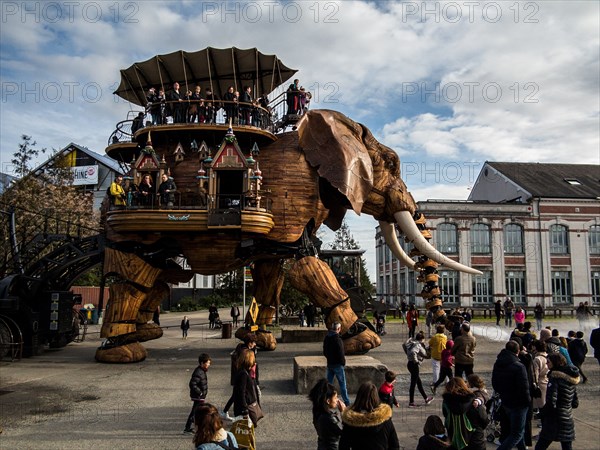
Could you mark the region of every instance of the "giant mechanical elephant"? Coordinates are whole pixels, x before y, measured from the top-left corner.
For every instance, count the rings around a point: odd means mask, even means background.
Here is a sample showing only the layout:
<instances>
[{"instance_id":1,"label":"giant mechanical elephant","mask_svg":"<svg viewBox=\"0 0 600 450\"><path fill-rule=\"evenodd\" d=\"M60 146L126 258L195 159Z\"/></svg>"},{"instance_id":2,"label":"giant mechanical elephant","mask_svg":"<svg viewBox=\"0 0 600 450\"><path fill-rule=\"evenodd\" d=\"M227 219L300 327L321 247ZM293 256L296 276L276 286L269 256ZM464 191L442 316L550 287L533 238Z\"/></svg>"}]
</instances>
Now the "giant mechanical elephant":
<instances>
[{"instance_id":1,"label":"giant mechanical elephant","mask_svg":"<svg viewBox=\"0 0 600 450\"><path fill-rule=\"evenodd\" d=\"M420 271L419 279L423 284L422 297L439 322L444 319L436 266L440 263L451 269L474 273L480 273L438 253L428 241L432 237L425 226L425 218L416 211L416 205L400 175L400 162L396 153L376 140L367 128L337 112L326 110L312 110L302 117L294 131L277 135L277 140L261 149L260 158L264 189L270 193L274 227L264 236L235 233L188 232L129 235L111 230L110 219L106 222L107 246L104 273L118 276L122 282L113 284L102 331L108 345L98 349L96 359L106 362L132 362L144 359L147 353L140 342L162 336L161 329L147 322L165 294L166 282L177 282L191 276L172 262L175 256L185 256L192 272L206 274L224 273L253 262L254 294L260 305L258 324L263 325L272 320L283 282L283 260L294 259L287 274L293 286L307 294L316 305L326 309L328 326L332 321L340 321L347 354L361 353L380 345L380 337L358 321L350 306L346 292L340 287L328 266L311 253L310 241L322 223L336 231L348 210L373 216L379 223L387 244L395 256L405 264ZM395 226L415 248L410 257L404 253L396 237ZM269 332L259 333L260 346L274 350L275 341Z\"/></svg>"}]
</instances>

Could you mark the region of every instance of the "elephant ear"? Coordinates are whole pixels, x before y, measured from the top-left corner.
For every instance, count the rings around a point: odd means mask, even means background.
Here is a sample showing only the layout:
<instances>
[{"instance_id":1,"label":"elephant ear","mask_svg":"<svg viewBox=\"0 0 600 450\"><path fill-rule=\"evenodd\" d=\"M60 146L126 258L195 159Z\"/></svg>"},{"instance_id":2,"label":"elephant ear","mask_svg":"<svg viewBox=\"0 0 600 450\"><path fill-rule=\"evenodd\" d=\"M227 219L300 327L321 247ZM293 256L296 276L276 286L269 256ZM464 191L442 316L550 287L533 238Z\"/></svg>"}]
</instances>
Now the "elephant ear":
<instances>
[{"instance_id":1,"label":"elephant ear","mask_svg":"<svg viewBox=\"0 0 600 450\"><path fill-rule=\"evenodd\" d=\"M306 159L310 165L316 169L320 177L324 179L344 197L355 212L359 214L373 186L373 168L371 158L367 149L363 142L364 134L369 132L364 127L338 112L329 110L311 110L303 116L297 125L300 148L304 151ZM341 223L341 218L330 217L331 221ZM339 203L337 208L332 209L339 215Z\"/></svg>"}]
</instances>

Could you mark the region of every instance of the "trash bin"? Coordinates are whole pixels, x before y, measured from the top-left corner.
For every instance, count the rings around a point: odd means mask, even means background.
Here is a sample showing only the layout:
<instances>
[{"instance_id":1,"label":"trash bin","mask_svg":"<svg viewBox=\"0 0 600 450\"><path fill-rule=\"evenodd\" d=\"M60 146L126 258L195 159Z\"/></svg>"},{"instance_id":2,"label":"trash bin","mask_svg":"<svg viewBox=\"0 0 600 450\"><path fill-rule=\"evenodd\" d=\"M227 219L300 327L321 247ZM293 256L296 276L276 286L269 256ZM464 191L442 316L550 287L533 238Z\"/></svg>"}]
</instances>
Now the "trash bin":
<instances>
[{"instance_id":1,"label":"trash bin","mask_svg":"<svg viewBox=\"0 0 600 450\"><path fill-rule=\"evenodd\" d=\"M99 314L98 309L95 309L91 310L91 312L92 317L91 318L91 323L94 324L98 324L98 318Z\"/></svg>"},{"instance_id":2,"label":"trash bin","mask_svg":"<svg viewBox=\"0 0 600 450\"><path fill-rule=\"evenodd\" d=\"M223 323L222 326L222 339L230 339L232 336L232 324L230 323Z\"/></svg>"}]
</instances>

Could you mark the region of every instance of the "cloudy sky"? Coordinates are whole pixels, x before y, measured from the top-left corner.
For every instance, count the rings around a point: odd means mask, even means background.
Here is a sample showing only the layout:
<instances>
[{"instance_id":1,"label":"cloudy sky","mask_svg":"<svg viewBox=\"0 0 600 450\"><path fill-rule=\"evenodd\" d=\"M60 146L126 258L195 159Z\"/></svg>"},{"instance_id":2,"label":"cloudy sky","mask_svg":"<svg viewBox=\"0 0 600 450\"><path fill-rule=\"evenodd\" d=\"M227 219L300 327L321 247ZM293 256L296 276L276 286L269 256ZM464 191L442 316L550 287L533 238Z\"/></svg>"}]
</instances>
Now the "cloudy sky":
<instances>
[{"instance_id":1,"label":"cloudy sky","mask_svg":"<svg viewBox=\"0 0 600 450\"><path fill-rule=\"evenodd\" d=\"M72 141L102 154L114 126L133 107L111 95L119 81L119 70L154 56L179 50L194 51L209 47L257 48L264 53L275 53L287 66L300 69L297 75L314 96L312 107L336 109L367 125L379 140L399 152L405 181L416 199L465 199L485 160L581 163L600 163L599 1L546 1L368 2L347 1L247 2L146 1L142 2L0 2L0 79L2 83L0 109L0 171L11 173L10 158L23 134L32 135L41 147L62 148ZM348 213L349 223L355 237L366 250L371 277L375 277L374 219Z\"/></svg>"}]
</instances>

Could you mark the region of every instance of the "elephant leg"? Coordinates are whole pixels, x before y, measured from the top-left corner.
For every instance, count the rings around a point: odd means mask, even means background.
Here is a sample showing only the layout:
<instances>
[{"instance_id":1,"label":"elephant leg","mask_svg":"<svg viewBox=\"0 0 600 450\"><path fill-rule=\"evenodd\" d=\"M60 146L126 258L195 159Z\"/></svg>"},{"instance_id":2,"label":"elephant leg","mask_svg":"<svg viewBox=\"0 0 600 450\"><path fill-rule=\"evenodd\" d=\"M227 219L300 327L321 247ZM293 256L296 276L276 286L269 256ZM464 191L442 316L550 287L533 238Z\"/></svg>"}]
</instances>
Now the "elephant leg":
<instances>
[{"instance_id":1,"label":"elephant leg","mask_svg":"<svg viewBox=\"0 0 600 450\"><path fill-rule=\"evenodd\" d=\"M257 338L257 346L266 350L275 350L276 346L276 340L273 334L266 330L266 325L272 324L275 313L280 301L280 295L284 279L282 261L278 259L264 260L255 262L252 271L252 275L254 283L254 297L259 305L259 310L256 322L260 329L255 333ZM240 339L250 332L247 328L243 327L236 331L235 336ZM250 321L248 313L245 319L246 324Z\"/></svg>"},{"instance_id":2,"label":"elephant leg","mask_svg":"<svg viewBox=\"0 0 600 450\"><path fill-rule=\"evenodd\" d=\"M349 298L346 292L342 289L329 266L324 262L315 257L307 256L295 262L289 270L288 275L292 286L307 295L315 305L329 310L325 318L328 329L333 322L339 322L342 327L341 331L346 354L359 354L381 345L381 338L359 321L351 307Z\"/></svg>"},{"instance_id":3,"label":"elephant leg","mask_svg":"<svg viewBox=\"0 0 600 450\"><path fill-rule=\"evenodd\" d=\"M123 282L110 285L110 297L105 312L101 333L101 337L106 339L105 344L96 350L96 360L100 362L119 363L139 362L145 359L147 355L145 348L140 344L136 334L140 307L147 301L148 295L160 274L161 270L150 265L135 255L110 248L106 248L105 253L104 273L110 275L118 275Z\"/></svg>"},{"instance_id":4,"label":"elephant leg","mask_svg":"<svg viewBox=\"0 0 600 450\"><path fill-rule=\"evenodd\" d=\"M169 293L169 286L164 282L158 281L147 294L145 299L141 305L138 314L136 322L136 332L131 335L130 339L142 342L162 337L163 331L161 327L154 323L149 323L152 319L154 313Z\"/></svg>"}]
</instances>

